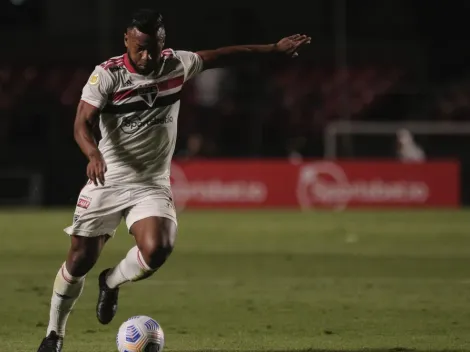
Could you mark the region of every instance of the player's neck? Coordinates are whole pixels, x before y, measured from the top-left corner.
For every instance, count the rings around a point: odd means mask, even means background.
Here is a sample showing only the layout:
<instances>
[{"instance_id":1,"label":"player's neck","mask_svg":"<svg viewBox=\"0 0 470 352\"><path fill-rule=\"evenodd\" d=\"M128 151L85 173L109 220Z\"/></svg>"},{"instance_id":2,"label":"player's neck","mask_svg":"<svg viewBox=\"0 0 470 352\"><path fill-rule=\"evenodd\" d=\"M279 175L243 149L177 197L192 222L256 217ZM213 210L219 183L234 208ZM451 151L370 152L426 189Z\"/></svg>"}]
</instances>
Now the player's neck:
<instances>
[{"instance_id":1,"label":"player's neck","mask_svg":"<svg viewBox=\"0 0 470 352\"><path fill-rule=\"evenodd\" d=\"M144 76L149 76L158 72L159 72L160 68L160 67L154 68L156 69L151 69L146 72L143 71L138 69L138 68L127 53L125 53L124 56L124 63L128 71L133 74L136 74Z\"/></svg>"}]
</instances>

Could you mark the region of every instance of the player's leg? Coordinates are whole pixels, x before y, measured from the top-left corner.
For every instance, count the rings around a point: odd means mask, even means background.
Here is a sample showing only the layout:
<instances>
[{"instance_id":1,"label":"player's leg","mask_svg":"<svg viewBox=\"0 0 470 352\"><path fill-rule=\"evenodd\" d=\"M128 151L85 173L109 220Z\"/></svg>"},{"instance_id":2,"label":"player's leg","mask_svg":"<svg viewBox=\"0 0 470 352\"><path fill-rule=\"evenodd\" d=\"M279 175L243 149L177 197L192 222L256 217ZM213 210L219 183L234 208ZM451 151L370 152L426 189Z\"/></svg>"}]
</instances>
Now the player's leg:
<instances>
[{"instance_id":1,"label":"player's leg","mask_svg":"<svg viewBox=\"0 0 470 352\"><path fill-rule=\"evenodd\" d=\"M51 351L60 351L62 344L62 340L65 334L65 329L68 318L75 304L79 298L83 290L86 275L95 264L105 243L109 237L108 235L93 237L87 237L71 235L71 243L66 260L61 266L55 278L51 300L50 308L49 321L46 336L38 350L42 352Z\"/></svg>"},{"instance_id":2,"label":"player's leg","mask_svg":"<svg viewBox=\"0 0 470 352\"><path fill-rule=\"evenodd\" d=\"M116 312L117 306L117 299L119 288L123 283L138 281L146 278L150 276L161 267L173 250L177 229L175 222L167 218L159 217L149 217L140 220L132 225L131 231L134 236L136 241L136 245L130 249L126 256L118 265L113 268L103 271L100 277L100 293L97 306L97 316L99 321L103 324L108 324L113 318Z\"/></svg>"},{"instance_id":3,"label":"player's leg","mask_svg":"<svg viewBox=\"0 0 470 352\"><path fill-rule=\"evenodd\" d=\"M50 308L49 321L46 337L42 342L38 351L44 352L55 351L60 351L62 347L62 340L65 334L66 323L71 312L83 289L86 275L95 264L107 240L112 236L122 217L122 211L102 213L100 209L109 205L105 198L111 198L112 190L97 189L94 185L89 185L83 189L75 212L73 225L64 230L70 235L71 243L65 262L61 265L54 282ZM87 200L87 203L82 200Z\"/></svg>"},{"instance_id":4,"label":"player's leg","mask_svg":"<svg viewBox=\"0 0 470 352\"><path fill-rule=\"evenodd\" d=\"M62 337L65 333L65 326L68 317L75 303L78 299L82 292L85 281L85 276L92 268L96 262L105 243L109 237L108 235L95 237L84 237L71 235L71 245L66 260L62 265L57 274L55 280L51 302L50 317L47 334L54 331Z\"/></svg>"},{"instance_id":5,"label":"player's leg","mask_svg":"<svg viewBox=\"0 0 470 352\"><path fill-rule=\"evenodd\" d=\"M117 287L127 282L141 280L150 276L162 266L173 250L176 237L177 229L175 222L169 218L152 216L136 221L131 227L131 232L134 236L136 244L127 254L126 258L121 261L116 267L112 269L107 278L107 282L110 287Z\"/></svg>"},{"instance_id":6,"label":"player's leg","mask_svg":"<svg viewBox=\"0 0 470 352\"><path fill-rule=\"evenodd\" d=\"M117 298L113 299L109 298L109 292L115 292L116 298L120 286L125 283L142 280L150 276L161 267L173 250L177 231L176 216L171 198L166 193L158 198L148 198L130 208L126 217L126 222L131 234L135 236L136 246L130 249L125 258L113 268L105 270L102 274L104 284L100 281L100 293L97 308L97 316L99 321L104 324L110 323L116 312Z\"/></svg>"}]
</instances>

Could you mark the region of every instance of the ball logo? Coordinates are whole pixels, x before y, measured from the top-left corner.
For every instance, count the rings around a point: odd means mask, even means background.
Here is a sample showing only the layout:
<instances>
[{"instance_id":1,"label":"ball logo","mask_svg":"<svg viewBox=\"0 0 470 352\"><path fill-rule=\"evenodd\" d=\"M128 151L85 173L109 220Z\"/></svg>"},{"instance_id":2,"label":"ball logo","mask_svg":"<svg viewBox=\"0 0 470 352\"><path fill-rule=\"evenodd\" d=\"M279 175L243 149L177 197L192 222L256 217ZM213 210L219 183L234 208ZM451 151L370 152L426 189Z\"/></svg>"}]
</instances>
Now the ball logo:
<instances>
[{"instance_id":1,"label":"ball logo","mask_svg":"<svg viewBox=\"0 0 470 352\"><path fill-rule=\"evenodd\" d=\"M347 175L343 168L337 164L332 162L319 162L302 166L299 171L297 190L297 197L299 204L302 208L310 208L316 206L332 208L338 210L345 209L352 201L364 205L368 205L402 203L425 203L429 197L429 189L427 183L415 181L395 180L391 181L378 178L359 179L349 180Z\"/></svg>"}]
</instances>

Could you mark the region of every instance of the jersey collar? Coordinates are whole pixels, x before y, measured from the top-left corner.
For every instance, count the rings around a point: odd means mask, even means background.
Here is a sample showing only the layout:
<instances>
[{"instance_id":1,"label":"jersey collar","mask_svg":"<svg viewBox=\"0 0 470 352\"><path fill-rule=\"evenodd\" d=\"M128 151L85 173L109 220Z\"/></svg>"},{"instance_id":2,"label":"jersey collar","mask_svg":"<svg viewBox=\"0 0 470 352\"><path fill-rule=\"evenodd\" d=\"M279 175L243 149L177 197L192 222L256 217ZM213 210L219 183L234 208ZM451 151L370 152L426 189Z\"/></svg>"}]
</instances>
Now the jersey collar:
<instances>
[{"instance_id":1,"label":"jersey collar","mask_svg":"<svg viewBox=\"0 0 470 352\"><path fill-rule=\"evenodd\" d=\"M135 69L132 65L129 58L127 53L125 53L124 56L124 64L127 70L131 73L137 73Z\"/></svg>"}]
</instances>

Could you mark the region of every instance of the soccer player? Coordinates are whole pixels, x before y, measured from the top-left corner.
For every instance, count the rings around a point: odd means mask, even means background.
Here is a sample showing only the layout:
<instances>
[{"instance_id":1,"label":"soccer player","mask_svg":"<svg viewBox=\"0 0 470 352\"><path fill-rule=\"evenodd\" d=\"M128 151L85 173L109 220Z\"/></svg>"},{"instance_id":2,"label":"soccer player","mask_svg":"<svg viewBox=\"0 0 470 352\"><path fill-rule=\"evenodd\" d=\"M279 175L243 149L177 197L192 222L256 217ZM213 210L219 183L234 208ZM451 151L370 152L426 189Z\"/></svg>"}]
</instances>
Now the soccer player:
<instances>
[{"instance_id":1,"label":"soccer player","mask_svg":"<svg viewBox=\"0 0 470 352\"><path fill-rule=\"evenodd\" d=\"M107 240L113 235L123 217L136 244L115 267L104 270L99 276L99 295L95 313L100 323L107 324L112 320L117 310L119 289L123 284L148 278L163 264L172 251L177 231L177 223L170 184L170 166L175 146L181 89L185 83L203 70L228 65L258 57L280 56L295 57L301 47L310 42L310 38L299 34L284 38L275 44L230 46L212 50L193 52L165 49L165 30L161 14L152 10L142 9L134 14L124 33L124 41L127 51L124 55L114 57L97 66L84 87L78 107L74 125L75 140L89 160L87 167L88 182L80 192L72 225L64 230L71 237L71 245L66 258L56 276L51 300L50 317L46 335L37 352L61 351L68 317L83 289L86 275L95 264ZM97 145L93 135L93 126L98 120L102 138Z\"/></svg>"}]
</instances>

